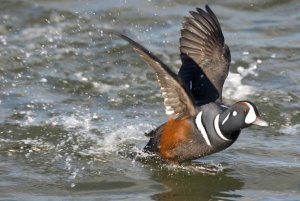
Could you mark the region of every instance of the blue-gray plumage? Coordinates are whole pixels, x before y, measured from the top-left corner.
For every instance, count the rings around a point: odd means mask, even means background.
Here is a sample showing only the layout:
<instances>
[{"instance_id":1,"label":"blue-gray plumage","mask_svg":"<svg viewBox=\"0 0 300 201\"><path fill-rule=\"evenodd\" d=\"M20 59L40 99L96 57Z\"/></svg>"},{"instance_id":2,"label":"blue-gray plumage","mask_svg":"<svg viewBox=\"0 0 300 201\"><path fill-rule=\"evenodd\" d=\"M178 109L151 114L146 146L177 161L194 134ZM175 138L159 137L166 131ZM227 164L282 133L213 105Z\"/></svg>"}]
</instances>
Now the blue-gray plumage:
<instances>
[{"instance_id":1,"label":"blue-gray plumage","mask_svg":"<svg viewBox=\"0 0 300 201\"><path fill-rule=\"evenodd\" d=\"M156 153L165 160L170 162L177 163L202 157L222 150L228 147L234 143L238 137L242 129L252 125L267 126L267 123L261 119L256 107L251 101L240 101L231 106L226 106L222 101L222 90L224 82L228 74L230 62L230 50L224 41L224 37L219 23L216 16L207 5L205 11L199 8L190 12L191 16L185 18L181 32L180 45L180 49L182 64L178 75L171 71L169 67L144 47L128 37L117 32L105 30L106 32L116 35L126 40L133 48L153 69L157 76L169 120L146 135L151 138L144 149L147 152Z\"/></svg>"}]
</instances>

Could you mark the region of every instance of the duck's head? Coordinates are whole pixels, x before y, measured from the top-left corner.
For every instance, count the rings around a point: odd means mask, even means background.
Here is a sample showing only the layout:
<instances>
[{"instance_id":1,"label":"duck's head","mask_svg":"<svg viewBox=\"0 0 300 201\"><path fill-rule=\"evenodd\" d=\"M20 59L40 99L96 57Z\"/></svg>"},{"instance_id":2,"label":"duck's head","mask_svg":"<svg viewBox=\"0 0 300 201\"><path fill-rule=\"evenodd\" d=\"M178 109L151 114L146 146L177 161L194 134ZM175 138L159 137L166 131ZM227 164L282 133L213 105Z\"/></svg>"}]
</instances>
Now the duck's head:
<instances>
[{"instance_id":1,"label":"duck's head","mask_svg":"<svg viewBox=\"0 0 300 201\"><path fill-rule=\"evenodd\" d=\"M268 126L268 123L261 118L260 116L257 108L252 102L248 101L239 101L233 105L220 115L220 126L224 128L226 130L232 130L228 128L230 127L233 129L240 129L248 127L252 125L264 126Z\"/></svg>"}]
</instances>

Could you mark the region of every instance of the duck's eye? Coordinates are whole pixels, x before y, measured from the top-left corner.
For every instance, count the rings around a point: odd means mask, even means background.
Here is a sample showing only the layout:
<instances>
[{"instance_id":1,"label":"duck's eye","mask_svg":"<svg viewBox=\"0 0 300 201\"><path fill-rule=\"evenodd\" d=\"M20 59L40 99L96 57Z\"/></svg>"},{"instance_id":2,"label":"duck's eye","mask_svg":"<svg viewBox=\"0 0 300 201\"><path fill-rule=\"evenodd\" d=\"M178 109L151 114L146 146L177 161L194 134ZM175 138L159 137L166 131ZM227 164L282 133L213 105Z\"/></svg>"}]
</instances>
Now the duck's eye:
<instances>
[{"instance_id":1,"label":"duck's eye","mask_svg":"<svg viewBox=\"0 0 300 201\"><path fill-rule=\"evenodd\" d=\"M235 116L237 115L237 111L233 111L232 115Z\"/></svg>"}]
</instances>

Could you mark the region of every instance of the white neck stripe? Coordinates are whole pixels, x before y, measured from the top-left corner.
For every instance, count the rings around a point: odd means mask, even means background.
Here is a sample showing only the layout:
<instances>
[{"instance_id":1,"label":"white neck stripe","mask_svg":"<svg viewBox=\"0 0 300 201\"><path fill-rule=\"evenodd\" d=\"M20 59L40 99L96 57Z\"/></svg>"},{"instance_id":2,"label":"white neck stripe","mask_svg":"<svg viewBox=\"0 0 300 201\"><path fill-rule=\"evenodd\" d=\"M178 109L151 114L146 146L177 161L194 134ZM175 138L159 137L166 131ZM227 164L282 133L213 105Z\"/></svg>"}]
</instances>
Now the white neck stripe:
<instances>
[{"instance_id":1,"label":"white neck stripe","mask_svg":"<svg viewBox=\"0 0 300 201\"><path fill-rule=\"evenodd\" d=\"M230 111L227 116L225 118L222 123L222 125L224 125L228 119L230 115Z\"/></svg>"},{"instance_id":2,"label":"white neck stripe","mask_svg":"<svg viewBox=\"0 0 300 201\"><path fill-rule=\"evenodd\" d=\"M220 138L226 141L231 141L223 135L219 127L219 115L220 117L219 113L215 118L214 122L214 126L215 130Z\"/></svg>"},{"instance_id":3,"label":"white neck stripe","mask_svg":"<svg viewBox=\"0 0 300 201\"><path fill-rule=\"evenodd\" d=\"M199 129L202 135L205 140L206 144L209 146L211 146L211 144L206 131L202 123L202 110L197 116L195 121L196 123L197 128Z\"/></svg>"}]
</instances>

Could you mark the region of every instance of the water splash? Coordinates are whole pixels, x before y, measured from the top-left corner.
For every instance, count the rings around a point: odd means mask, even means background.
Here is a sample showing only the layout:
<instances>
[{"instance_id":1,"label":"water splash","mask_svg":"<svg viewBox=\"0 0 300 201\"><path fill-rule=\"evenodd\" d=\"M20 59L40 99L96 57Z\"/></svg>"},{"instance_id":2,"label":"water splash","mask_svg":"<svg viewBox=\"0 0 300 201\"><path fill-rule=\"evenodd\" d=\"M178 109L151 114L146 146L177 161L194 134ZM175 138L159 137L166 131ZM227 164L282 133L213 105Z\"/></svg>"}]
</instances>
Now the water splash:
<instances>
[{"instance_id":1,"label":"water splash","mask_svg":"<svg viewBox=\"0 0 300 201\"><path fill-rule=\"evenodd\" d=\"M300 124L296 124L294 125L293 125L281 128L279 131L281 133L289 135L299 135L300 133Z\"/></svg>"},{"instance_id":2,"label":"water splash","mask_svg":"<svg viewBox=\"0 0 300 201\"><path fill-rule=\"evenodd\" d=\"M251 63L249 67L247 68L240 66L237 67L237 73L235 73L229 72L229 74L224 84L224 90L223 94L225 98L229 99L240 100L245 99L250 95L255 93L259 90L254 87L243 83L243 79L250 75L257 77L258 73L256 72L257 68L257 63L260 63L261 60L259 60L254 63Z\"/></svg>"}]
</instances>

